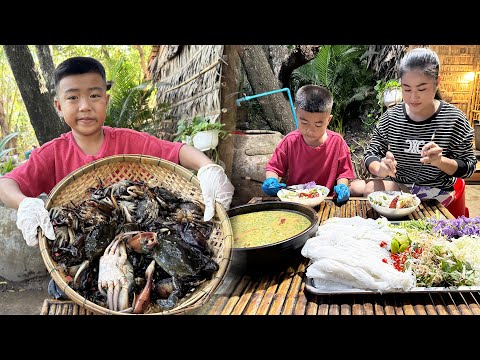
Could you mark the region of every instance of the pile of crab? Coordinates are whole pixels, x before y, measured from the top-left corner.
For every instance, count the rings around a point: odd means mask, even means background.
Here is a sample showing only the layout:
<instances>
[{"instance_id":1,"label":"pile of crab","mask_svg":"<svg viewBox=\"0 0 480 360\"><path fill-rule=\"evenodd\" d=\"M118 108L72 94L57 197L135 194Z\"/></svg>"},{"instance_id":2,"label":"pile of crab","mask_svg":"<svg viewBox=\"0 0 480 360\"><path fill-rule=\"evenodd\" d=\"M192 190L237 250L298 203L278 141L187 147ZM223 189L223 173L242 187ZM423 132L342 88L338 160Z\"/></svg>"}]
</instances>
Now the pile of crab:
<instances>
[{"instance_id":1,"label":"pile of crab","mask_svg":"<svg viewBox=\"0 0 480 360\"><path fill-rule=\"evenodd\" d=\"M160 312L174 308L182 298L190 293L201 283L210 278L219 267L212 257L208 242L214 223L203 221L203 210L200 205L176 195L162 187L150 186L142 181L123 180L106 187L89 188L87 199L71 206L52 207L50 211L50 218L54 226L56 240L49 240L50 256L65 273L70 287L86 299L114 311L138 313Z\"/></svg>"}]
</instances>

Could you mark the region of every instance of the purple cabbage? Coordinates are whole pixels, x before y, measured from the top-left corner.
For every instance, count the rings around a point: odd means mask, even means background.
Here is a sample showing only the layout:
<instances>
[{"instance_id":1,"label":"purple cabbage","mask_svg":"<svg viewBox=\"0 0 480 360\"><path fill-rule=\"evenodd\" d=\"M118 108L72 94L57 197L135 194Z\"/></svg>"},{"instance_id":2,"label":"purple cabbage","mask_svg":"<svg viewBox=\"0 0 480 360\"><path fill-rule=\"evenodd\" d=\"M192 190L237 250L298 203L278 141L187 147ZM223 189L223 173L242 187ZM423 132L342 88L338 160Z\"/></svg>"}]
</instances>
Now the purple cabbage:
<instances>
[{"instance_id":1,"label":"purple cabbage","mask_svg":"<svg viewBox=\"0 0 480 360\"><path fill-rule=\"evenodd\" d=\"M311 189L316 187L316 185L315 181L311 181L309 182L308 182L302 185L302 190L307 189Z\"/></svg>"}]
</instances>

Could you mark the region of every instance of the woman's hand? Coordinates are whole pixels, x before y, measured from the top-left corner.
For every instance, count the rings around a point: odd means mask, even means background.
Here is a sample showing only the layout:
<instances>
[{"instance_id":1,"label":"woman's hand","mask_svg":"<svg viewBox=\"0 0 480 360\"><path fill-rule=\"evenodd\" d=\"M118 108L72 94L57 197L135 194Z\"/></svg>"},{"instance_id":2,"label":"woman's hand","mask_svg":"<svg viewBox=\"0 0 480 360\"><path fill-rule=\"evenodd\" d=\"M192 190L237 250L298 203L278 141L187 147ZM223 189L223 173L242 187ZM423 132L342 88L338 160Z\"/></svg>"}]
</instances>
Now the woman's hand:
<instances>
[{"instance_id":1,"label":"woman's hand","mask_svg":"<svg viewBox=\"0 0 480 360\"><path fill-rule=\"evenodd\" d=\"M429 164L438 168L441 165L442 161L442 155L443 149L434 142L432 141L433 142L429 142L422 147L421 154L422 158L421 156L420 162L424 164Z\"/></svg>"},{"instance_id":2,"label":"woman's hand","mask_svg":"<svg viewBox=\"0 0 480 360\"><path fill-rule=\"evenodd\" d=\"M397 162L392 152L388 151L387 151L385 157L381 159L380 166L377 176L381 177L392 176L390 177L395 177L397 171L396 168Z\"/></svg>"}]
</instances>

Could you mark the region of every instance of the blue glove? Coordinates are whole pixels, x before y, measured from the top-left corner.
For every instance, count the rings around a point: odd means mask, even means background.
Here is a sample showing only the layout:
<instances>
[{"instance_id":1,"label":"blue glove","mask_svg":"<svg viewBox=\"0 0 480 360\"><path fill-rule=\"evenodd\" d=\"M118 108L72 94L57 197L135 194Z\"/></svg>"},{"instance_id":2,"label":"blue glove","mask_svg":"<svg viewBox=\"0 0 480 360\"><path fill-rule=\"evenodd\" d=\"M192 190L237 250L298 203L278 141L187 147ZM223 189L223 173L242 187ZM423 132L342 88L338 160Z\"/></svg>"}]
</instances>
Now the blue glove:
<instances>
[{"instance_id":1,"label":"blue glove","mask_svg":"<svg viewBox=\"0 0 480 360\"><path fill-rule=\"evenodd\" d=\"M335 186L334 187L334 193L333 197L337 204L340 205L348 201L350 196L350 191L348 187L344 184L339 184Z\"/></svg>"},{"instance_id":2,"label":"blue glove","mask_svg":"<svg viewBox=\"0 0 480 360\"><path fill-rule=\"evenodd\" d=\"M277 192L281 189L287 186L286 185L285 183L279 183L277 179L273 177L269 177L264 181L262 185L262 189L267 195L272 196L276 196Z\"/></svg>"}]
</instances>

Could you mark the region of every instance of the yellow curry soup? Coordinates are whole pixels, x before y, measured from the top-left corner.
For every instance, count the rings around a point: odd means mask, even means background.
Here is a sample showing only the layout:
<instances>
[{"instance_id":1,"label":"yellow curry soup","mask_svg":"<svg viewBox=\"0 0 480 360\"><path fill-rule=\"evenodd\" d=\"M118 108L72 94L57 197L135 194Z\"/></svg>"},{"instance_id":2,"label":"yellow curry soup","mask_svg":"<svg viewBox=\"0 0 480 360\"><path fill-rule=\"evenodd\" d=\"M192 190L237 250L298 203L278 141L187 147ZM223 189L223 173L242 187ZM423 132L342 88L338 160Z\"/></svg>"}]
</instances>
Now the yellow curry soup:
<instances>
[{"instance_id":1,"label":"yellow curry soup","mask_svg":"<svg viewBox=\"0 0 480 360\"><path fill-rule=\"evenodd\" d=\"M242 248L262 246L279 242L285 240L301 233L311 225L311 220L305 216L297 212L278 210L273 210L269 211L262 211L238 215L234 216L230 218L234 239L233 244L234 248Z\"/></svg>"}]
</instances>

